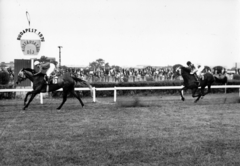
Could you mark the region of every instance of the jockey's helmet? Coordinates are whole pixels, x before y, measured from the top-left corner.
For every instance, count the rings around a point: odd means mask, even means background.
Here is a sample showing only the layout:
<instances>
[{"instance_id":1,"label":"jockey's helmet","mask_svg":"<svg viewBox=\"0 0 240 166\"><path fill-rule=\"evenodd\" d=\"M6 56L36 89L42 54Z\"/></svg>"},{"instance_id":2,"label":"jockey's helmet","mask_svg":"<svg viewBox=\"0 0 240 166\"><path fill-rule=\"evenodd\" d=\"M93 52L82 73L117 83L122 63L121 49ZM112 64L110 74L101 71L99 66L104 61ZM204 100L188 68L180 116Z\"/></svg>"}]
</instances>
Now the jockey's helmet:
<instances>
[{"instance_id":1,"label":"jockey's helmet","mask_svg":"<svg viewBox=\"0 0 240 166\"><path fill-rule=\"evenodd\" d=\"M191 63L189 60L187 63L188 66L192 64Z\"/></svg>"},{"instance_id":2,"label":"jockey's helmet","mask_svg":"<svg viewBox=\"0 0 240 166\"><path fill-rule=\"evenodd\" d=\"M39 65L41 63L39 61L35 61L34 64L34 66Z\"/></svg>"}]
</instances>

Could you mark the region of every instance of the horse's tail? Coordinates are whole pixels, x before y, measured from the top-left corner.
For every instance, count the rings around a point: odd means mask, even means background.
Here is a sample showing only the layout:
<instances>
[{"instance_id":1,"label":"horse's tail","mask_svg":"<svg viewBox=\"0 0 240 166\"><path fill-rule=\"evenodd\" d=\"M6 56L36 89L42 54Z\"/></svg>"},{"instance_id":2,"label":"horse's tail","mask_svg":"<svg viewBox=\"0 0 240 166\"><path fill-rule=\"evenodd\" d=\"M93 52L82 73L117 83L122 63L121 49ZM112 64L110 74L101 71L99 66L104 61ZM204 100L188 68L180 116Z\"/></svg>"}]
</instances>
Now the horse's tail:
<instances>
[{"instance_id":1,"label":"horse's tail","mask_svg":"<svg viewBox=\"0 0 240 166\"><path fill-rule=\"evenodd\" d=\"M229 81L228 80L227 76L221 77L217 78L219 77L214 76L215 82L218 83L225 84Z\"/></svg>"},{"instance_id":2,"label":"horse's tail","mask_svg":"<svg viewBox=\"0 0 240 166\"><path fill-rule=\"evenodd\" d=\"M74 81L78 82L83 83L89 87L91 94L91 96L93 96L93 92L92 87L88 82L82 79L75 77L71 77L75 80Z\"/></svg>"}]
</instances>

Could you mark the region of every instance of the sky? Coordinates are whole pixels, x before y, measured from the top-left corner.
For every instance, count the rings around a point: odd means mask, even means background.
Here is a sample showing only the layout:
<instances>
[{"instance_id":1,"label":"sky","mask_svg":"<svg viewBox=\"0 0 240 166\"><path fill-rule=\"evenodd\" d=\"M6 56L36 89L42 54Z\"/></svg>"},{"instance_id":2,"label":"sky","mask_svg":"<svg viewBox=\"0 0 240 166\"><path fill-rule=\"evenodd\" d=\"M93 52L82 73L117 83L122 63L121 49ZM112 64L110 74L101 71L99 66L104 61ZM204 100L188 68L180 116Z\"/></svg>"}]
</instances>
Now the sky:
<instances>
[{"instance_id":1,"label":"sky","mask_svg":"<svg viewBox=\"0 0 240 166\"><path fill-rule=\"evenodd\" d=\"M86 66L90 63L100 58L112 65L116 65L126 67L142 65L159 66L164 66L178 64L186 65L187 60L197 64L212 66L220 65L229 68L234 67L236 62L240 65L240 0L0 0L0 62L9 62L15 59L21 59L38 58L42 56L55 57L58 62L59 56L59 50L58 46L62 46L61 53L61 61L62 65L73 66ZM43 34L45 41L41 43L40 53L36 56L23 55L20 45L20 40L17 40L18 33L27 28L32 28L36 29ZM22 39L39 38L36 34L26 34L23 35ZM26 10L29 14L30 18L30 27L26 15Z\"/></svg>"}]
</instances>

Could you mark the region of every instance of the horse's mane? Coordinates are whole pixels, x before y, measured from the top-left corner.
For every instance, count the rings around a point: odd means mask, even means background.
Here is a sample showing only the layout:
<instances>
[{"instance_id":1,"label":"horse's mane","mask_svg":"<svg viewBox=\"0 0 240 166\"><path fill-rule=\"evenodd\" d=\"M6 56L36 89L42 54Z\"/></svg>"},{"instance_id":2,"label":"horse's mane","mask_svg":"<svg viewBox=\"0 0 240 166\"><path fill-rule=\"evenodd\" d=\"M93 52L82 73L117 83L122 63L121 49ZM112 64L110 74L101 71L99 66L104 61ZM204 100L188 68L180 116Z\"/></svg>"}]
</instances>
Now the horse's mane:
<instances>
[{"instance_id":1,"label":"horse's mane","mask_svg":"<svg viewBox=\"0 0 240 166\"><path fill-rule=\"evenodd\" d=\"M32 73L33 74L37 73L34 69L28 68L24 68L21 70L26 71L28 71Z\"/></svg>"},{"instance_id":2,"label":"horse's mane","mask_svg":"<svg viewBox=\"0 0 240 166\"><path fill-rule=\"evenodd\" d=\"M187 67L181 66L181 69L186 72L189 73L191 72L191 69Z\"/></svg>"}]
</instances>

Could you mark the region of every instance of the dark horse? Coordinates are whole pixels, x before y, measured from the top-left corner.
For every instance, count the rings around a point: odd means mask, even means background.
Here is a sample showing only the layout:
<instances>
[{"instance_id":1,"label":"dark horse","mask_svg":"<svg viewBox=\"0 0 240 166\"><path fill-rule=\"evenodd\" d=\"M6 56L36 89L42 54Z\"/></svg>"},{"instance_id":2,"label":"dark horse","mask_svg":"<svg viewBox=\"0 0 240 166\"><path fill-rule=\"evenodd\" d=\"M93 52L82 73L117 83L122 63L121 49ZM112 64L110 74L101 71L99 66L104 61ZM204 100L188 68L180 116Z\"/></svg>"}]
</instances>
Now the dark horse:
<instances>
[{"instance_id":1,"label":"dark horse","mask_svg":"<svg viewBox=\"0 0 240 166\"><path fill-rule=\"evenodd\" d=\"M33 91L28 92L25 97L24 102L24 106L23 110L25 110L29 105L36 95L42 92L52 92L57 90L61 88L63 89L63 98L62 102L58 108L56 109L61 109L61 108L65 102L66 102L68 93L70 93L78 99L82 106L83 107L84 105L78 93L77 94L74 90L76 82L80 82L86 84L90 89L92 93L92 87L90 84L83 80L76 77L71 77L70 73L65 73L61 76L59 77L60 79L60 81L59 81L55 84L46 85L44 78L44 74L39 73L41 74L33 75L37 72L35 70L28 68L24 68L20 70L18 74L17 84L27 79L28 79L33 82ZM30 94L31 96L28 102L27 103L27 99Z\"/></svg>"},{"instance_id":2,"label":"dark horse","mask_svg":"<svg viewBox=\"0 0 240 166\"><path fill-rule=\"evenodd\" d=\"M179 91L181 96L182 101L184 101L186 99L183 97L182 90L192 89L192 97L196 97L198 98L194 101L197 102L202 96L202 98L207 94L211 92L211 86L214 82L223 84L227 83L227 77L225 76L222 78L218 78L214 76L213 75L212 73L208 72L205 73L200 80L200 83L198 83L194 75L189 73L192 71L190 69L180 65L176 69L175 74L181 75L183 79L183 85L184 87ZM206 86L208 87L208 88L207 92L204 91ZM200 91L198 91L198 87L200 87ZM198 92L197 94L195 93Z\"/></svg>"}]
</instances>

